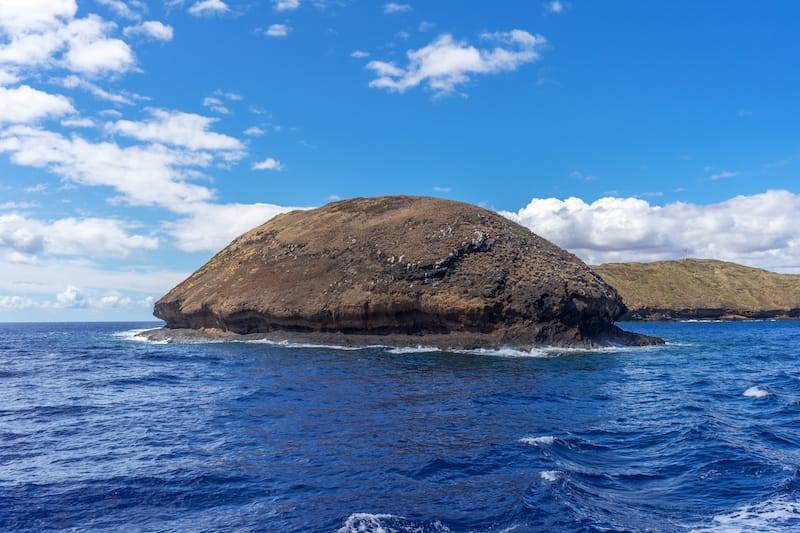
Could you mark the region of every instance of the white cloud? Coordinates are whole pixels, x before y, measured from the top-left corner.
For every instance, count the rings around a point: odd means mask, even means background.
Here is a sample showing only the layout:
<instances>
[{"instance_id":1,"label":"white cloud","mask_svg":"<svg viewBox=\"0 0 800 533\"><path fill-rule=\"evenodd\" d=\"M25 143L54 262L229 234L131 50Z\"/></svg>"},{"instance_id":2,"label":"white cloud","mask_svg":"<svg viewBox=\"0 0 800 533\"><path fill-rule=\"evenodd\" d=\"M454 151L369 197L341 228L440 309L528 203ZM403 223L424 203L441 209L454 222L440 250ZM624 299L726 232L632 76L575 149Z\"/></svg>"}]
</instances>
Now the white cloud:
<instances>
[{"instance_id":1,"label":"white cloud","mask_svg":"<svg viewBox=\"0 0 800 533\"><path fill-rule=\"evenodd\" d=\"M245 135L253 137L257 136L261 136L265 135L266 131L261 128L256 126L254 126L247 129L243 132Z\"/></svg>"},{"instance_id":2,"label":"white cloud","mask_svg":"<svg viewBox=\"0 0 800 533\"><path fill-rule=\"evenodd\" d=\"M128 257L133 251L155 249L158 245L158 239L150 236L132 234L128 232L129 226L117 219L89 218L66 218L53 221L43 221L23 216L16 213L0 215L0 248L6 248L19 253L29 255L74 255L88 257Z\"/></svg>"},{"instance_id":3,"label":"white cloud","mask_svg":"<svg viewBox=\"0 0 800 533\"><path fill-rule=\"evenodd\" d=\"M75 118L73 119L65 119L60 121L61 126L67 128L90 128L95 126L94 121L88 118Z\"/></svg>"},{"instance_id":4,"label":"white cloud","mask_svg":"<svg viewBox=\"0 0 800 533\"><path fill-rule=\"evenodd\" d=\"M54 95L33 88L27 85L23 85L16 88L9 89L4 87L0 87L0 123L6 122L15 123L31 123L45 118L58 117L67 114L75 113L75 109L67 98L62 95Z\"/></svg>"},{"instance_id":5,"label":"white cloud","mask_svg":"<svg viewBox=\"0 0 800 533\"><path fill-rule=\"evenodd\" d=\"M0 268L4 275L0 277L0 294L18 294L23 293L29 296L41 296L50 297L64 290L65 279L72 285L94 294L102 295L115 293L123 287L127 293L136 293L143 296L164 294L172 287L188 276L189 272L162 270L146 267L133 267L108 269L100 267L93 263L83 260L52 258L33 263L25 263L3 262L0 257Z\"/></svg>"},{"instance_id":6,"label":"white cloud","mask_svg":"<svg viewBox=\"0 0 800 533\"><path fill-rule=\"evenodd\" d=\"M300 4L300 0L273 0L274 7L275 11L284 11L295 10L299 8Z\"/></svg>"},{"instance_id":7,"label":"white cloud","mask_svg":"<svg viewBox=\"0 0 800 533\"><path fill-rule=\"evenodd\" d=\"M678 202L659 207L637 198L603 198L589 204L578 198L558 199L535 199L516 213L502 213L593 264L616 261L649 261L680 258L686 255L724 260L781 271L800 270L800 233L796 221L800 219L800 195L785 191L769 191L758 195L739 196L717 204L703 205Z\"/></svg>"},{"instance_id":8,"label":"white cloud","mask_svg":"<svg viewBox=\"0 0 800 533\"><path fill-rule=\"evenodd\" d=\"M255 170L274 170L279 171L284 168L281 162L273 158L269 157L264 160L260 162L253 164L252 169Z\"/></svg>"},{"instance_id":9,"label":"white cloud","mask_svg":"<svg viewBox=\"0 0 800 533\"><path fill-rule=\"evenodd\" d=\"M471 74L487 74L515 70L523 64L539 60L538 50L546 42L543 36L536 36L522 30L513 30L508 32L485 33L481 35L482 40L495 41L500 44L491 49L479 49L462 41L455 41L451 35L443 34L432 43L420 49L407 51L408 65L404 68L388 62L372 61L367 64L367 68L374 71L378 77L370 82L370 87L387 89L391 92L401 93L422 84L439 95L445 95L453 93L456 87L469 81Z\"/></svg>"},{"instance_id":10,"label":"white cloud","mask_svg":"<svg viewBox=\"0 0 800 533\"><path fill-rule=\"evenodd\" d=\"M39 204L35 202L19 202L11 201L9 202L0 203L0 210L11 210L28 209L38 207Z\"/></svg>"},{"instance_id":11,"label":"white cloud","mask_svg":"<svg viewBox=\"0 0 800 533\"><path fill-rule=\"evenodd\" d=\"M226 3L220 0L202 0L197 2L188 9L189 13L194 16L210 16L223 14L231 10Z\"/></svg>"},{"instance_id":12,"label":"white cloud","mask_svg":"<svg viewBox=\"0 0 800 533\"><path fill-rule=\"evenodd\" d=\"M75 18L77 6L74 0L32 0L28 1L6 1L0 4L0 64L7 72L9 68L18 70L31 67L46 68L62 67L73 71L94 75L126 72L135 66L135 58L130 48L124 41L109 36L116 28L116 24L106 21L94 14L79 19ZM127 7L125 3L114 0L105 3L122 8Z\"/></svg>"},{"instance_id":13,"label":"white cloud","mask_svg":"<svg viewBox=\"0 0 800 533\"><path fill-rule=\"evenodd\" d=\"M146 10L146 6L141 2L135 0L130 2L127 4L121 0L96 0L98 3L107 7L119 17L131 20L139 20L141 17L140 12Z\"/></svg>"},{"instance_id":14,"label":"white cloud","mask_svg":"<svg viewBox=\"0 0 800 533\"><path fill-rule=\"evenodd\" d=\"M725 170L711 175L709 177L710 180L716 180L728 178L737 176L741 175L741 172L735 172Z\"/></svg>"},{"instance_id":15,"label":"white cloud","mask_svg":"<svg viewBox=\"0 0 800 533\"><path fill-rule=\"evenodd\" d=\"M244 145L237 139L230 136L210 131L210 127L217 119L189 113L159 109L149 109L152 120L138 121L120 120L114 123L110 123L106 126L109 131L122 134L142 141L166 144L188 148L192 150L205 150L241 152L245 149Z\"/></svg>"},{"instance_id":16,"label":"white cloud","mask_svg":"<svg viewBox=\"0 0 800 533\"><path fill-rule=\"evenodd\" d=\"M267 221L276 215L296 209L296 208L261 203L249 204L234 204L207 204L194 206L191 215L178 221L167 224L166 229L175 239L179 249L189 252L208 251L217 251L228 244L237 236Z\"/></svg>"},{"instance_id":17,"label":"white cloud","mask_svg":"<svg viewBox=\"0 0 800 533\"><path fill-rule=\"evenodd\" d=\"M431 189L435 192L444 193L448 193L452 191L452 188L450 187L435 186Z\"/></svg>"},{"instance_id":18,"label":"white cloud","mask_svg":"<svg viewBox=\"0 0 800 533\"><path fill-rule=\"evenodd\" d=\"M0 68L0 87L10 85L16 83L20 81L20 79L18 75L6 69Z\"/></svg>"},{"instance_id":19,"label":"white cloud","mask_svg":"<svg viewBox=\"0 0 800 533\"><path fill-rule=\"evenodd\" d=\"M63 19L69 19L74 17L77 11L77 5L75 0L27 0L23 1L7 0L0 3L0 27L12 33L41 31L58 26Z\"/></svg>"},{"instance_id":20,"label":"white cloud","mask_svg":"<svg viewBox=\"0 0 800 533\"><path fill-rule=\"evenodd\" d=\"M364 51L358 50L351 52L351 57L358 58L365 58L369 56L369 53Z\"/></svg>"},{"instance_id":21,"label":"white cloud","mask_svg":"<svg viewBox=\"0 0 800 533\"><path fill-rule=\"evenodd\" d=\"M292 28L284 24L271 24L265 32L265 35L272 37L285 37L288 35Z\"/></svg>"},{"instance_id":22,"label":"white cloud","mask_svg":"<svg viewBox=\"0 0 800 533\"><path fill-rule=\"evenodd\" d=\"M105 72L124 72L130 70L135 62L133 53L129 46L122 40L106 37L108 33L116 26L112 23L106 22L95 15L90 15L86 18L75 20L65 27L62 33L67 43L67 50L63 57L63 61L68 69L75 71L94 75Z\"/></svg>"},{"instance_id":23,"label":"white cloud","mask_svg":"<svg viewBox=\"0 0 800 533\"><path fill-rule=\"evenodd\" d=\"M15 126L0 132L0 152L8 152L16 165L44 168L72 183L91 186L106 186L114 188L130 205L159 205L179 213L188 204L210 200L214 193L208 188L190 183L185 180L197 176L196 168L208 166L214 158L209 154L168 148L160 144L123 147L111 142L93 143L76 134L66 137L57 133L24 126Z\"/></svg>"},{"instance_id":24,"label":"white cloud","mask_svg":"<svg viewBox=\"0 0 800 533\"><path fill-rule=\"evenodd\" d=\"M0 295L0 310L16 310L33 308L37 306L36 301L30 298L16 295L12 296L4 295Z\"/></svg>"},{"instance_id":25,"label":"white cloud","mask_svg":"<svg viewBox=\"0 0 800 533\"><path fill-rule=\"evenodd\" d=\"M218 89L214 91L214 95L218 97L225 98L232 101L240 101L245 100L243 96L237 93L229 91L225 91Z\"/></svg>"},{"instance_id":26,"label":"white cloud","mask_svg":"<svg viewBox=\"0 0 800 533\"><path fill-rule=\"evenodd\" d=\"M57 295L57 302L59 307L72 308L84 308L89 306L89 301L82 291L74 286L68 285L65 290Z\"/></svg>"},{"instance_id":27,"label":"white cloud","mask_svg":"<svg viewBox=\"0 0 800 533\"><path fill-rule=\"evenodd\" d=\"M66 77L53 79L52 82L57 83L66 88L72 89L79 88L88 92L98 98L118 104L133 105L135 99L142 99L140 95L131 94L125 91L121 93L113 93L106 90L93 83L86 80L76 75L71 75Z\"/></svg>"},{"instance_id":28,"label":"white cloud","mask_svg":"<svg viewBox=\"0 0 800 533\"><path fill-rule=\"evenodd\" d=\"M546 13L555 14L560 14L564 12L567 6L562 2L558 0L554 0L546 3L544 7Z\"/></svg>"},{"instance_id":29,"label":"white cloud","mask_svg":"<svg viewBox=\"0 0 800 533\"><path fill-rule=\"evenodd\" d=\"M127 37L134 36L141 36L156 40L165 41L171 41L174 35L174 31L172 26L164 24L158 21L146 21L134 26L127 27L123 30L123 34Z\"/></svg>"},{"instance_id":30,"label":"white cloud","mask_svg":"<svg viewBox=\"0 0 800 533\"><path fill-rule=\"evenodd\" d=\"M207 97L203 99L202 105L212 111L222 114L231 114L231 111L225 106L221 100L215 97Z\"/></svg>"},{"instance_id":31,"label":"white cloud","mask_svg":"<svg viewBox=\"0 0 800 533\"><path fill-rule=\"evenodd\" d=\"M407 12L412 10L412 6L408 4L401 4L393 2L389 2L384 5L383 11L388 14L402 12Z\"/></svg>"}]
</instances>

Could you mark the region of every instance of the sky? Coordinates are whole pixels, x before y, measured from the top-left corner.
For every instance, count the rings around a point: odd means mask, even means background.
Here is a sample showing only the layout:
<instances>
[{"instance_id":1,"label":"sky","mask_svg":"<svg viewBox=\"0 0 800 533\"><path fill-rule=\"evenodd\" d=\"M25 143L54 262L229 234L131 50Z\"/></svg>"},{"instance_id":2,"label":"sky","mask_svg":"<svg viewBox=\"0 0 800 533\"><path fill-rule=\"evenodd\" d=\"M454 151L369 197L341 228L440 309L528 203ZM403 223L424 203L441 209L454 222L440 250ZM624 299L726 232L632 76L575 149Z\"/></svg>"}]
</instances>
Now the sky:
<instances>
[{"instance_id":1,"label":"sky","mask_svg":"<svg viewBox=\"0 0 800 533\"><path fill-rule=\"evenodd\" d=\"M500 212L592 263L701 257L733 261L778 272L800 273L800 45L796 32L800 3L785 1L564 1L168 0L0 0L0 321L149 320L154 302L241 233L288 209L317 207L338 199L389 194L429 195L472 203Z\"/></svg>"}]
</instances>

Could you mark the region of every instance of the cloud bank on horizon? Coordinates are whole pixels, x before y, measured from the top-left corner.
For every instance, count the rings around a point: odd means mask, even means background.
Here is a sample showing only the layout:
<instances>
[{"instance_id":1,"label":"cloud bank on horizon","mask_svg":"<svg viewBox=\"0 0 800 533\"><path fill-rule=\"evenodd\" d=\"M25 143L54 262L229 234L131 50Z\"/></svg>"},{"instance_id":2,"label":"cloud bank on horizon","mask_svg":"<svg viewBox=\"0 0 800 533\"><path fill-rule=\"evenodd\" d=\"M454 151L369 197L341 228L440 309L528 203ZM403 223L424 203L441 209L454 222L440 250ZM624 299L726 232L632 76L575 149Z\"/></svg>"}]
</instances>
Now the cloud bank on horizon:
<instances>
[{"instance_id":1,"label":"cloud bank on horizon","mask_svg":"<svg viewBox=\"0 0 800 533\"><path fill-rule=\"evenodd\" d=\"M670 177L652 172L650 163L614 159L616 146L599 130L622 120L621 132L638 128L637 113L657 104L648 100L637 102L610 84L619 71L602 74L607 58L571 57L576 45L611 46L589 35L579 39L564 33L564 24L596 18L584 4L545 1L529 9L512 2L466 10L458 4L437 6L392 2L367 6L332 0L240 2L216 0L34 0L0 3L0 270L0 320L119 318L148 319L153 301L236 236L282 212L321 204L328 198L397 193L436 194L490 206L590 262L667 260L687 256L718 258L785 272L800 272L800 196L793 189L795 152L777 143L753 148L753 160L708 143L689 155L681 145L671 146ZM771 132L791 127L793 116L775 117L744 102L731 102L729 131L769 115ZM635 106L626 120L604 114L605 107ZM575 76L592 70L592 87ZM663 122L664 139L675 124Z\"/></svg>"}]
</instances>

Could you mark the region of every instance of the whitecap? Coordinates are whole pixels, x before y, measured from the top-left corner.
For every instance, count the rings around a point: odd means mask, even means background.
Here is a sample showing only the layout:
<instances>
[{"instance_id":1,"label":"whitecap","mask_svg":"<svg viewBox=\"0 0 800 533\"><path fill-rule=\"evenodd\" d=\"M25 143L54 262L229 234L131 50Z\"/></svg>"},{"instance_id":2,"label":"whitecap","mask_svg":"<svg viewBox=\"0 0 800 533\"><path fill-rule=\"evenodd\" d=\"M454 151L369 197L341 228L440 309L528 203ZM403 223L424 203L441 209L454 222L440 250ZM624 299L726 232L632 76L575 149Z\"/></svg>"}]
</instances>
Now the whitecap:
<instances>
[{"instance_id":1,"label":"whitecap","mask_svg":"<svg viewBox=\"0 0 800 533\"><path fill-rule=\"evenodd\" d=\"M541 471L540 473L540 477L545 481L551 482L555 482L559 477L561 472L557 471Z\"/></svg>"},{"instance_id":2,"label":"whitecap","mask_svg":"<svg viewBox=\"0 0 800 533\"><path fill-rule=\"evenodd\" d=\"M551 436L539 436L537 437L523 437L518 441L525 444L536 446L541 445L552 445L555 441L555 437Z\"/></svg>"},{"instance_id":3,"label":"whitecap","mask_svg":"<svg viewBox=\"0 0 800 533\"><path fill-rule=\"evenodd\" d=\"M800 502L783 497L771 499L758 503L745 505L729 513L713 516L713 524L695 528L690 531L694 533L739 532L754 531L764 533L794 531L800 530Z\"/></svg>"},{"instance_id":4,"label":"whitecap","mask_svg":"<svg viewBox=\"0 0 800 533\"><path fill-rule=\"evenodd\" d=\"M752 386L743 392L743 396L748 397L760 399L769 396L769 392L757 386Z\"/></svg>"},{"instance_id":5,"label":"whitecap","mask_svg":"<svg viewBox=\"0 0 800 533\"><path fill-rule=\"evenodd\" d=\"M422 523L409 520L404 517L388 514L354 513L347 518L344 524L337 533L391 533L431 531L435 533L451 533L450 529L439 521L435 521L430 523Z\"/></svg>"}]
</instances>

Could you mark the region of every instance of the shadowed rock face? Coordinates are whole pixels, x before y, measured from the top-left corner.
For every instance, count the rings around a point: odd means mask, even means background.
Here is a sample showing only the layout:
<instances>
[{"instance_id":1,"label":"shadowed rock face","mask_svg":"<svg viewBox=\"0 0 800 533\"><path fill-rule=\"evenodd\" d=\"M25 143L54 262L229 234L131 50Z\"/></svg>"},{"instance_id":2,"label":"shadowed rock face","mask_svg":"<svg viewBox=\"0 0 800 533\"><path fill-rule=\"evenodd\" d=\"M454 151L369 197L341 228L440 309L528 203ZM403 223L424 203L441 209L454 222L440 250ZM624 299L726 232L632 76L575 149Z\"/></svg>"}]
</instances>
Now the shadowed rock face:
<instances>
[{"instance_id":1,"label":"shadowed rock face","mask_svg":"<svg viewBox=\"0 0 800 533\"><path fill-rule=\"evenodd\" d=\"M540 345L648 344L657 340L621 331L612 322L627 310L617 292L573 255L491 211L462 203L425 197L393 196L339 201L317 209L283 214L239 237L156 303L154 313L171 328L269 334L278 339L280 332L312 339L332 333L371 343L384 336L387 344L432 344L447 347L529 347Z\"/></svg>"}]
</instances>

